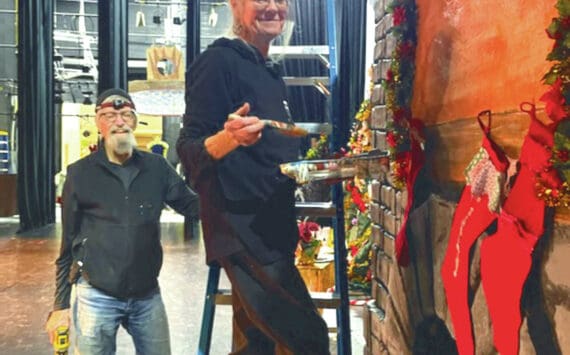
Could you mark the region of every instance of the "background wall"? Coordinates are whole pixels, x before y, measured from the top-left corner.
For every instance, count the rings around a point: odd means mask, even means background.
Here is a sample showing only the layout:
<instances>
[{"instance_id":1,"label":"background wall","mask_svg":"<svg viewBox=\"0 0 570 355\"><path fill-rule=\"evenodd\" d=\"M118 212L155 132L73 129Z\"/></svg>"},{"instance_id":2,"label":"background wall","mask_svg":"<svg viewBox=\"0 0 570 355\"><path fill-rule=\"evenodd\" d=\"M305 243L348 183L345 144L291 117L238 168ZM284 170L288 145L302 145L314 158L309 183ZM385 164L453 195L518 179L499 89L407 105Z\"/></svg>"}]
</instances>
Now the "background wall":
<instances>
[{"instance_id":1,"label":"background wall","mask_svg":"<svg viewBox=\"0 0 570 355\"><path fill-rule=\"evenodd\" d=\"M14 1L5 0L0 2L0 22L2 25L2 31L0 31L0 124L0 130L6 131L10 132L11 126L11 96L17 94L17 89L15 85L17 77L16 37L17 37L15 24L17 20Z\"/></svg>"},{"instance_id":2,"label":"background wall","mask_svg":"<svg viewBox=\"0 0 570 355\"><path fill-rule=\"evenodd\" d=\"M464 181L463 169L476 151L480 142L481 133L475 118L478 112L489 109L494 113L492 134L511 157L516 158L529 122L528 115L519 113L519 104L524 101L536 102L538 108L545 107L538 100L547 89L540 80L551 64L545 59L553 44L544 31L556 13L554 0L495 1L491 0L472 1L464 0L430 1L418 0L418 39L414 93L412 107L415 116L421 119L429 126L428 133L432 146L430 150L438 154L429 158L434 167L433 176L436 181Z\"/></svg>"},{"instance_id":3,"label":"background wall","mask_svg":"<svg viewBox=\"0 0 570 355\"><path fill-rule=\"evenodd\" d=\"M440 123L474 116L482 110L489 108L496 112L517 111L519 102L537 100L545 90L540 80L550 65L545 59L553 43L546 35L545 30L556 13L553 0L532 0L510 1L483 0L477 1L459 0L435 1L418 0L418 36L420 40L417 47L416 72L414 89L413 112L428 124Z\"/></svg>"}]
</instances>

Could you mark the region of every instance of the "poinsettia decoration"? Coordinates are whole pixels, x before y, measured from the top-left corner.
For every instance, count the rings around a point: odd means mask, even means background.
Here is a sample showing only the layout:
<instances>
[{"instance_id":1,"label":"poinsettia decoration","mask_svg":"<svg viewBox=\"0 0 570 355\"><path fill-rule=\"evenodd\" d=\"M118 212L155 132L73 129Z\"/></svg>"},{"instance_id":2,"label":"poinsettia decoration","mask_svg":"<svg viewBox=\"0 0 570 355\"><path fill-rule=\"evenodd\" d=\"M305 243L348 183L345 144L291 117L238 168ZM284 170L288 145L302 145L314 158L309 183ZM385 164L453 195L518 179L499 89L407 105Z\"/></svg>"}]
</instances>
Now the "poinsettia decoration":
<instances>
[{"instance_id":1,"label":"poinsettia decoration","mask_svg":"<svg viewBox=\"0 0 570 355\"><path fill-rule=\"evenodd\" d=\"M322 243L316 236L316 234L322 227L317 223L306 219L302 221L298 221L299 239L298 246L296 252L296 260L298 265L312 265L316 260Z\"/></svg>"},{"instance_id":2,"label":"poinsettia decoration","mask_svg":"<svg viewBox=\"0 0 570 355\"><path fill-rule=\"evenodd\" d=\"M553 207L570 207L570 190L568 183L570 176L570 123L568 119L570 112L570 0L559 0L555 6L559 13L558 17L553 18L546 31L548 37L555 41L551 50L546 59L554 63L543 78L544 83L551 86L545 94L539 99L545 103L545 111L549 118L558 125L554 138L554 146L552 150L551 164L559 172L562 179L556 182L546 181L538 176L536 180L536 192L538 197L544 200L547 205Z\"/></svg>"},{"instance_id":3,"label":"poinsettia decoration","mask_svg":"<svg viewBox=\"0 0 570 355\"><path fill-rule=\"evenodd\" d=\"M316 232L320 229L320 225L318 223L306 220L298 223L298 227L300 240L306 243L310 243L315 237L315 232Z\"/></svg>"}]
</instances>

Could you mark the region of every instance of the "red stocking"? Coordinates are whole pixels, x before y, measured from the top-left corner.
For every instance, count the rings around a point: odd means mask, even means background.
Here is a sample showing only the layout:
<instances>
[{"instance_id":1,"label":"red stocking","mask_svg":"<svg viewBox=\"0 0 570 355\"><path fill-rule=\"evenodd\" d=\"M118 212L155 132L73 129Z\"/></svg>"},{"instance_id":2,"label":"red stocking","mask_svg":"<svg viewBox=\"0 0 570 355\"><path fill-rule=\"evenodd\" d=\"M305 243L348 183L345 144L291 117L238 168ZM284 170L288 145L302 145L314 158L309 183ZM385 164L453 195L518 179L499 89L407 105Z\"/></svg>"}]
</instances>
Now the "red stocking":
<instances>
[{"instance_id":1,"label":"red stocking","mask_svg":"<svg viewBox=\"0 0 570 355\"><path fill-rule=\"evenodd\" d=\"M396 258L400 266L407 266L410 260L408 244L406 232L408 218L414 199L414 187L416 179L424 162L424 156L421 148L418 143L413 143L411 151L406 153L407 157L406 159L409 163L408 170L408 176L406 180L407 198L406 206L402 218L402 224L395 240L395 246Z\"/></svg>"},{"instance_id":2,"label":"red stocking","mask_svg":"<svg viewBox=\"0 0 570 355\"><path fill-rule=\"evenodd\" d=\"M410 151L404 153L406 162L408 162L406 174L406 183L407 197L406 206L402 218L402 223L400 229L397 234L395 240L395 251L398 264L402 266L407 266L410 260L408 244L406 232L407 230L407 222L414 200L414 187L416 179L425 161L425 158L421 144L422 140L423 123L418 119L414 118L409 121L410 127L410 135L411 147Z\"/></svg>"},{"instance_id":3,"label":"red stocking","mask_svg":"<svg viewBox=\"0 0 570 355\"><path fill-rule=\"evenodd\" d=\"M493 326L495 347L501 355L519 354L519 331L521 323L520 300L523 286L531 266L531 255L534 247L544 230L545 203L536 196L535 186L537 175L554 185L560 182L554 170L549 170L550 149L553 144L554 125L546 126L536 119L534 106L529 110L523 110L531 115L531 124L520 154L521 169L513 187L505 203L500 215L496 234L483 240L481 248L481 272L482 282Z\"/></svg>"},{"instance_id":4,"label":"red stocking","mask_svg":"<svg viewBox=\"0 0 570 355\"><path fill-rule=\"evenodd\" d=\"M482 147L473 159L466 170L467 185L464 189L455 211L450 233L447 251L443 263L441 272L446 293L448 308L450 312L459 354L474 354L474 344L470 311L468 300L469 259L470 249L476 240L497 216L496 211L498 210L509 163L505 155L490 138L491 115L489 111L480 112L478 117L479 123L484 133ZM487 114L489 121L486 128L481 120L481 116Z\"/></svg>"}]
</instances>

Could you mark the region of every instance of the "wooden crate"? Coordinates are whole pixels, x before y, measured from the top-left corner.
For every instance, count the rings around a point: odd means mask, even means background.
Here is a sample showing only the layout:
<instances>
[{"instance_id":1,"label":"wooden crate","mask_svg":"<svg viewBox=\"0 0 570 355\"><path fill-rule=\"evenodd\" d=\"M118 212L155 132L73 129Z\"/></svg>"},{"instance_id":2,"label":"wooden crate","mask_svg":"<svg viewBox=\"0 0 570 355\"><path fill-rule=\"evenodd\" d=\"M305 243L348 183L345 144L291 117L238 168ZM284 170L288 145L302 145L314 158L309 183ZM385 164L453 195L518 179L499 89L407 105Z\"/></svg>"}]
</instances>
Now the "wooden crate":
<instances>
[{"instance_id":1,"label":"wooden crate","mask_svg":"<svg viewBox=\"0 0 570 355\"><path fill-rule=\"evenodd\" d=\"M324 262L317 262L313 265L296 265L302 277L306 284L309 291L316 292L324 292L335 284L334 275L334 261L328 261Z\"/></svg>"}]
</instances>

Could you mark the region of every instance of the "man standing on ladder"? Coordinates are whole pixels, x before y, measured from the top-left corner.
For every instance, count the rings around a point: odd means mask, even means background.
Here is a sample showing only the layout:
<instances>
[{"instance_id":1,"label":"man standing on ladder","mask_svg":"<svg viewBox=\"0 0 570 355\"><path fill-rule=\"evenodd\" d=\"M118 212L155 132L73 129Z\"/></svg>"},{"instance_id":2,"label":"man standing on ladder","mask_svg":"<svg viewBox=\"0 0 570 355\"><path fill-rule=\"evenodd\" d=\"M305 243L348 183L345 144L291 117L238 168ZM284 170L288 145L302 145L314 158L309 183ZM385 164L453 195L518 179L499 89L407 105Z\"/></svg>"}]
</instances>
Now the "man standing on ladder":
<instances>
[{"instance_id":1,"label":"man standing on ladder","mask_svg":"<svg viewBox=\"0 0 570 355\"><path fill-rule=\"evenodd\" d=\"M244 342L234 343L234 354L274 354L276 344L282 344L294 354L314 355L329 354L328 326L317 312L310 295L294 263L294 253L298 239L294 200L295 181L279 173L279 164L298 159L299 139L288 137L269 127L265 128L261 118L290 122L286 99L286 90L278 65L268 59L270 43L283 32L291 5L288 0L230 0L234 20L233 32L237 38L222 38L217 40L196 60L187 73L186 84L186 111L177 149L191 182L201 197L201 216L208 263L217 263L223 267L231 283L234 311L234 339L245 338Z\"/></svg>"}]
</instances>

